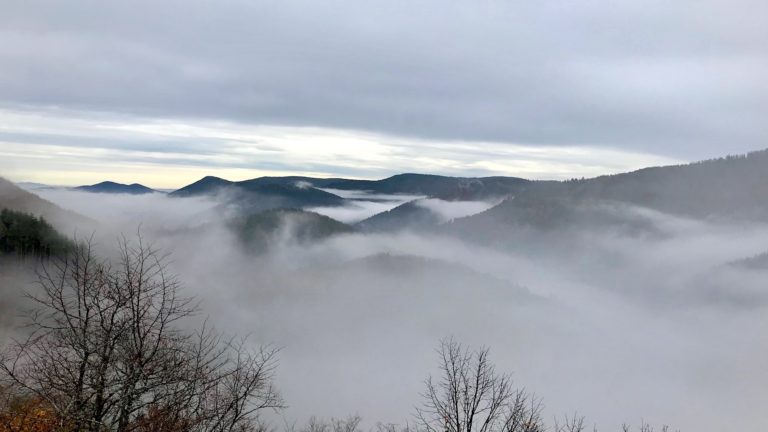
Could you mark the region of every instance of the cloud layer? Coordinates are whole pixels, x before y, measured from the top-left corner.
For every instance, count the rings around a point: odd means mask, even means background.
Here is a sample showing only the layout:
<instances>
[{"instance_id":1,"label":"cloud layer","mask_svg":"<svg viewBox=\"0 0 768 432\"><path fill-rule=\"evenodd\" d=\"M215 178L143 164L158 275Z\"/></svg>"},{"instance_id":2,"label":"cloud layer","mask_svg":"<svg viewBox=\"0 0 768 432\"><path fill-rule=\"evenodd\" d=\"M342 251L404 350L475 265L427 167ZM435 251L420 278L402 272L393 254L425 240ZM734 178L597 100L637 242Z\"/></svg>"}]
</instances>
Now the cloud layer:
<instances>
[{"instance_id":1,"label":"cloud layer","mask_svg":"<svg viewBox=\"0 0 768 432\"><path fill-rule=\"evenodd\" d=\"M528 2L416 0L386 2L333 0L326 2L223 1L139 1L122 4L78 1L4 2L0 19L0 106L5 107L0 138L3 154L28 167L32 161L21 149L33 148L32 155L52 151L65 156L88 153L94 162L70 166L70 177L45 174L56 181L93 176L105 162L118 171L148 173L147 165L171 167L176 176L191 177L207 170L245 177L255 173L294 172L370 177L420 167L420 171L461 174L503 173L531 177L592 175L642 165L642 155L656 155L657 160L691 160L762 148L768 137L768 39L762 17L768 14L766 3L758 0L716 1ZM22 128L11 115L39 115L44 123ZM48 128L64 118L63 126L80 130L74 134ZM16 166L15 180L34 180L33 175L22 176ZM303 147L284 142L285 138L301 138ZM157 187L168 187L168 180L154 179ZM278 127L268 132L251 128Z\"/></svg>"},{"instance_id":2,"label":"cloud layer","mask_svg":"<svg viewBox=\"0 0 768 432\"><path fill-rule=\"evenodd\" d=\"M662 235L647 236L601 229L558 229L537 239L537 243L488 245L420 233L389 235L342 235L307 247L288 242L274 244L269 254L249 256L222 223L201 224L198 216L212 207L212 201L151 195L118 197L77 192L42 191L44 197L98 220L97 235L100 250L108 251L114 237L141 224L146 237L169 252L188 293L199 295L213 323L230 333L250 333L252 341L282 345L278 383L291 407L284 414L288 423L314 415L339 417L359 412L370 426L376 421L405 422L418 402L423 378L435 367L434 348L437 339L450 335L473 345L489 345L498 368L513 372L516 383L545 398L547 418L579 411L604 430L617 430L620 422L666 422L682 430L707 431L760 429L766 399L766 315L765 272L724 265L728 262L763 252L768 241L768 228L758 224L721 225L689 220L631 207L616 210L646 217ZM502 238L509 227L494 227Z\"/></svg>"}]
</instances>

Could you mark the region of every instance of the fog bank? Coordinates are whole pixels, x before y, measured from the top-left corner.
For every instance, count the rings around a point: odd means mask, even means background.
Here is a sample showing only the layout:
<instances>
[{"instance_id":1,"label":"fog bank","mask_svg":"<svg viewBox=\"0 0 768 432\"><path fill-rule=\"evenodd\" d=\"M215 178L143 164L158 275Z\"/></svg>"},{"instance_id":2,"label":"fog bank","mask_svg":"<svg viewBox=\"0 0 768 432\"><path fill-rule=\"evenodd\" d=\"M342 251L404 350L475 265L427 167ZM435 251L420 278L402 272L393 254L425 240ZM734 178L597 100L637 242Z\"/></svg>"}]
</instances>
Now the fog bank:
<instances>
[{"instance_id":1,"label":"fog bank","mask_svg":"<svg viewBox=\"0 0 768 432\"><path fill-rule=\"evenodd\" d=\"M65 191L44 191L41 196L99 221L95 230L102 249L120 232L130 235L140 226L144 235L172 254L172 267L180 276L187 291L202 298L205 311L220 329L250 336L253 343L271 343L283 347L277 382L290 406L283 414L286 419L304 421L311 415L341 417L359 412L368 427L377 421L405 423L420 400L423 378L436 370L435 345L446 335L473 346L488 345L498 369L513 372L517 383L545 399L547 417L579 412L604 430L616 430L621 423L662 422L687 431L758 430L764 423L764 407L768 400L768 375L764 373L768 363L765 271L743 269L726 263L768 250L768 228L761 225L728 225L694 221L637 208L624 209L644 216L660 235L581 228L543 233L534 252L523 244L482 244L436 233L344 234L310 245L274 244L269 253L257 256L245 252L224 221L215 219L215 199L169 198L160 194L144 196L104 195ZM425 200L447 216L483 210L480 204L444 209L455 204ZM503 233L510 227L489 227Z\"/></svg>"}]
</instances>

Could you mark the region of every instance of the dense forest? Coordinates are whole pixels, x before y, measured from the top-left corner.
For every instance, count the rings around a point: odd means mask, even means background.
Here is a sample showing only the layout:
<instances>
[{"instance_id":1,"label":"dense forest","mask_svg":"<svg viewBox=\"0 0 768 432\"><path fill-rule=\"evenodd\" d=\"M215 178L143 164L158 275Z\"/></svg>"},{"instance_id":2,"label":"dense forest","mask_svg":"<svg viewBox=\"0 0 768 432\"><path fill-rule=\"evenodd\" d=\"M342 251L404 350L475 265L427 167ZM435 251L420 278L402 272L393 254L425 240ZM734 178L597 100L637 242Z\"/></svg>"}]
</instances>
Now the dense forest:
<instances>
[{"instance_id":1,"label":"dense forest","mask_svg":"<svg viewBox=\"0 0 768 432\"><path fill-rule=\"evenodd\" d=\"M23 258L32 257L44 258L63 254L72 247L73 243L54 229L44 218L21 212L4 209L0 213L0 252L7 255L12 254Z\"/></svg>"}]
</instances>

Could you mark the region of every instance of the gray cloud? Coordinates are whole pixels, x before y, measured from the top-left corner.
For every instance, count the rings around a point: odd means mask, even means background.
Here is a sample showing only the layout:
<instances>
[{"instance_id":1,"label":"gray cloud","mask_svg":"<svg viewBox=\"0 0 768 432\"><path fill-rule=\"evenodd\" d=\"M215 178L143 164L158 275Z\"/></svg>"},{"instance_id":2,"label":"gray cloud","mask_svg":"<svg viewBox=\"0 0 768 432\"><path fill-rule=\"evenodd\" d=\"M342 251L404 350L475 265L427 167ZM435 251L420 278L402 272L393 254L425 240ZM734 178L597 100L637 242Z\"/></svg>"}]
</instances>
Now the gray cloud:
<instances>
[{"instance_id":1,"label":"gray cloud","mask_svg":"<svg viewBox=\"0 0 768 432\"><path fill-rule=\"evenodd\" d=\"M265 1L189 2L175 1L114 4L77 0L69 2L4 3L0 31L5 42L0 49L0 91L2 104L10 108L59 106L73 109L165 118L222 119L255 124L273 124L358 129L429 139L493 141L545 145L607 146L691 159L764 147L768 128L763 120L768 113L768 37L760 18L768 14L766 3L757 0L684 2L440 2L433 0L410 2L277 2Z\"/></svg>"}]
</instances>

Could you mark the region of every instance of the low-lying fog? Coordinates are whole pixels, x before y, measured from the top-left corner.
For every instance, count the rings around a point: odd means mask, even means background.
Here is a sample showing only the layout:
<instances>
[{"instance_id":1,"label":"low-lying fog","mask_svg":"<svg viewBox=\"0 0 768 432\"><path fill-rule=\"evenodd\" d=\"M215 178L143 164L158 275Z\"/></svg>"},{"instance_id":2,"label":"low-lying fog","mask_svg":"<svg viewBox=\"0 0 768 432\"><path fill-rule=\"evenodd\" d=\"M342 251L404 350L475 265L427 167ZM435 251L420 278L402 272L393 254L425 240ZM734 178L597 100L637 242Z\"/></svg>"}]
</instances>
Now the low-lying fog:
<instances>
[{"instance_id":1,"label":"low-lying fog","mask_svg":"<svg viewBox=\"0 0 768 432\"><path fill-rule=\"evenodd\" d=\"M283 347L277 381L290 407L283 415L290 421L305 421L309 416L336 417L359 413L369 426L378 421L405 424L419 402L424 380L437 366L434 350L440 338L450 336L473 347L488 345L498 369L513 372L517 383L544 399L548 418L579 412L604 430L617 430L620 423L666 423L685 431L758 430L768 424L765 407L768 402L768 327L766 274L725 264L768 250L768 226L732 226L690 221L635 208L656 223L663 235L625 235L600 231L549 233L551 247L528 253L525 244L488 246L437 233L348 234L309 246L277 241L269 254L248 255L224 223L209 220L215 200L190 198L174 199L158 194L144 196L106 195L51 190L40 192L43 197L99 221L95 239L105 249L119 233L133 234L140 223L143 234L172 255L172 265L189 291L203 298L206 312L219 328ZM360 220L407 198L382 197L381 202L361 201L360 209L326 209L325 214L350 223ZM472 208L443 210L450 219L487 209L474 203ZM437 208L447 204L427 201L424 205Z\"/></svg>"},{"instance_id":2,"label":"low-lying fog","mask_svg":"<svg viewBox=\"0 0 768 432\"><path fill-rule=\"evenodd\" d=\"M389 211L396 207L409 201L422 199L426 197L419 195L391 194L377 194L365 191L343 190L337 189L323 188L322 190L353 201L351 204L339 207L315 207L308 210L330 217L345 223L355 223L363 220L382 212Z\"/></svg>"}]
</instances>

